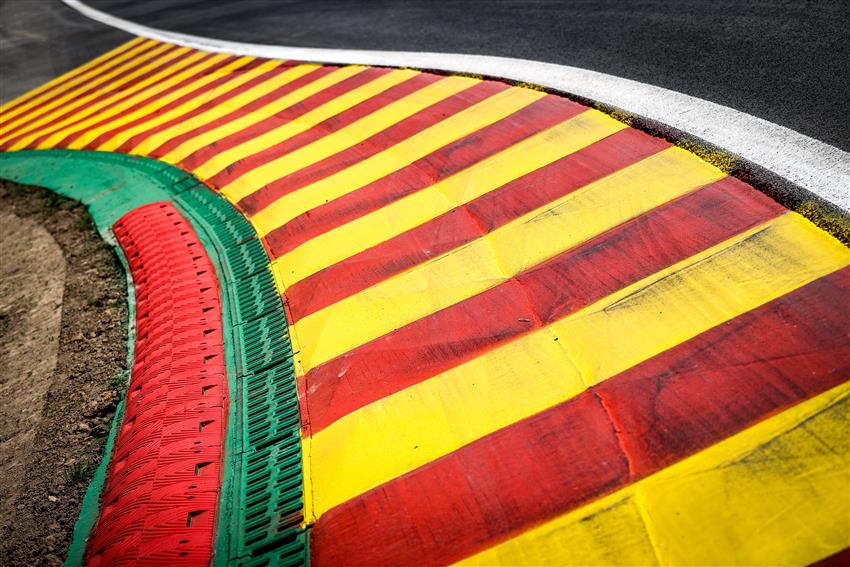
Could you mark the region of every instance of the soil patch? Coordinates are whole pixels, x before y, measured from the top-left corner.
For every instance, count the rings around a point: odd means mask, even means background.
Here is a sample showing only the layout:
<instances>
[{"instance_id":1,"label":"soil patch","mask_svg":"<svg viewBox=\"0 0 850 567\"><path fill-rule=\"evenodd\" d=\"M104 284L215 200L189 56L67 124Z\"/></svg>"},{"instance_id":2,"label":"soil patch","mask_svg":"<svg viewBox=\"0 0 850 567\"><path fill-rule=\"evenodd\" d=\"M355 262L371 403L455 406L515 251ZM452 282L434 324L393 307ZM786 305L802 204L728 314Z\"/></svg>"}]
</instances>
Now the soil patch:
<instances>
[{"instance_id":1,"label":"soil patch","mask_svg":"<svg viewBox=\"0 0 850 567\"><path fill-rule=\"evenodd\" d=\"M0 401L0 563L7 565L61 565L67 553L85 490L99 462L123 380L126 363L127 320L126 285L121 265L109 246L102 241L85 207L43 188L24 186L0 180Z\"/></svg>"}]
</instances>

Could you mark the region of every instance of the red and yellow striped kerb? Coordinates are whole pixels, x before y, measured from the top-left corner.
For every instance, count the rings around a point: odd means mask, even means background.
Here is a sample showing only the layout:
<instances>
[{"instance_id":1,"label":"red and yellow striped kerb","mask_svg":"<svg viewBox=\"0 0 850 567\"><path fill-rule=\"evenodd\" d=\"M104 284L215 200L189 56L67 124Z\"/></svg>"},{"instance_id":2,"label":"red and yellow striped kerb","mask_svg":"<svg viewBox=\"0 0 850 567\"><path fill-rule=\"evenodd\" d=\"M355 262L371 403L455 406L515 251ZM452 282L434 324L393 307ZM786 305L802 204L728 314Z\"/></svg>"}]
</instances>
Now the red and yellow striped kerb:
<instances>
[{"instance_id":1,"label":"red and yellow striped kerb","mask_svg":"<svg viewBox=\"0 0 850 567\"><path fill-rule=\"evenodd\" d=\"M63 148L120 152L154 157L192 172L244 212L263 239L290 318L302 410L306 506L313 564L810 564L850 547L850 340L848 336L849 250L815 225L693 154L566 98L492 80L359 65L336 66L209 53L139 38L1 108L0 150Z\"/></svg>"}]
</instances>

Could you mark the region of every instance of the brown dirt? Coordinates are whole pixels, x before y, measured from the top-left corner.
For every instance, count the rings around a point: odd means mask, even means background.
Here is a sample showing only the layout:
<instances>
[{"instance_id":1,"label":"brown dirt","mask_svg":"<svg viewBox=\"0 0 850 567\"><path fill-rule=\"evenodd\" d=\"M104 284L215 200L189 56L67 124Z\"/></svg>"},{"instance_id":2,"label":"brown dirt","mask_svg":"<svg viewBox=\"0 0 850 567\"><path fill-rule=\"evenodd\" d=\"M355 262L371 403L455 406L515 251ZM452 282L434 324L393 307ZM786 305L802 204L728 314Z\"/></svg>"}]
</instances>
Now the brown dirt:
<instances>
[{"instance_id":1,"label":"brown dirt","mask_svg":"<svg viewBox=\"0 0 850 567\"><path fill-rule=\"evenodd\" d=\"M102 452L123 380L126 363L127 319L126 290L122 268L110 248L101 240L84 206L44 189L19 185L0 180L0 401L0 565L61 565L70 543L83 496Z\"/></svg>"}]
</instances>

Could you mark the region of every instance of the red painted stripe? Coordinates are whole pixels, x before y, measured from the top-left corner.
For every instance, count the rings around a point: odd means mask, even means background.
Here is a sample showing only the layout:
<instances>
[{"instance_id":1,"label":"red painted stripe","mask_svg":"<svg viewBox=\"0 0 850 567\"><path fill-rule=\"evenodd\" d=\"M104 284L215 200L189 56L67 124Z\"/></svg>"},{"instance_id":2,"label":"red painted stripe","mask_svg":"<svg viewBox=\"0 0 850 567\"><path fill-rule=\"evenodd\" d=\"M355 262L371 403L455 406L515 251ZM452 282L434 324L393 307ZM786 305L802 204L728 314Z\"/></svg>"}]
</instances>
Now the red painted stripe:
<instances>
[{"instance_id":1,"label":"red painted stripe","mask_svg":"<svg viewBox=\"0 0 850 567\"><path fill-rule=\"evenodd\" d=\"M195 83L196 81L216 72L225 66L233 63L238 58L235 56L228 56L211 66L203 69L192 75L158 93L150 96L131 106L112 117L108 117L92 125L85 129L76 131L71 133L55 145L58 147L66 147L86 132L106 125L116 120L119 120L128 115L134 113L155 101L163 98L178 90ZM198 61L195 65L202 65L217 54L210 53ZM164 110L158 109L157 113Z\"/></svg>"},{"instance_id":2,"label":"red painted stripe","mask_svg":"<svg viewBox=\"0 0 850 567\"><path fill-rule=\"evenodd\" d=\"M298 63L288 61L282 61L273 68L260 74L242 84L198 105L191 110L162 124L156 126L134 136L122 144L116 151L129 153L138 145L151 136L177 124L190 123L191 119L222 104L238 95L279 75ZM228 73L227 82L237 78L240 74L258 67L266 61L254 60L247 65L234 72ZM149 156L158 157L157 148L152 152L148 152ZM185 133L178 136L182 140L187 139ZM223 123L217 119L214 124L217 126ZM292 83L288 83L285 87L292 88ZM204 88L202 92L211 90L208 88ZM297 81L305 80L301 76Z\"/></svg>"},{"instance_id":3,"label":"red painted stripe","mask_svg":"<svg viewBox=\"0 0 850 567\"><path fill-rule=\"evenodd\" d=\"M243 200L255 207L268 204L285 195L333 174L376 154L408 138L467 108L508 88L507 84L484 80L454 95L435 103L363 141L336 154L269 183L250 196L250 200Z\"/></svg>"},{"instance_id":4,"label":"red painted stripe","mask_svg":"<svg viewBox=\"0 0 850 567\"><path fill-rule=\"evenodd\" d=\"M462 206L389 240L324 269L290 286L286 293L292 316L295 321L419 264L472 241L513 219L661 150L670 146L665 142L631 129L627 129L509 183ZM277 251L266 243L273 258L278 256Z\"/></svg>"},{"instance_id":5,"label":"red painted stripe","mask_svg":"<svg viewBox=\"0 0 850 567\"><path fill-rule=\"evenodd\" d=\"M850 547L818 561L810 565L810 567L847 567L850 563Z\"/></svg>"},{"instance_id":6,"label":"red painted stripe","mask_svg":"<svg viewBox=\"0 0 850 567\"><path fill-rule=\"evenodd\" d=\"M302 133L237 162L224 169L209 180L214 187L223 187L252 170L272 160L287 154L340 129L422 88L439 80L440 76L429 74L420 74L388 89L322 122ZM231 146L241 143L245 139L261 134L279 125L273 122L269 124L262 124L259 132L236 133L237 139L230 143ZM251 199L243 199L242 203L249 204Z\"/></svg>"},{"instance_id":7,"label":"red painted stripe","mask_svg":"<svg viewBox=\"0 0 850 567\"><path fill-rule=\"evenodd\" d=\"M154 203L130 211L112 227L126 255L136 290L136 333L134 358L125 412L109 467L98 520L87 547L86 562L87 566L154 564L209 565L212 557L221 474L228 397L219 288L214 267L192 227L170 203Z\"/></svg>"},{"instance_id":8,"label":"red painted stripe","mask_svg":"<svg viewBox=\"0 0 850 567\"><path fill-rule=\"evenodd\" d=\"M219 140L215 146L207 146L196 151L181 162L181 166L189 170L197 168L215 156L244 142L253 139L303 115L327 102L334 99L387 73L391 69L381 68L368 68L303 100L254 125ZM219 188L233 179L256 167L339 128L333 128L335 117L322 123L323 129L318 126L290 139L272 145L260 152L230 165L206 181L214 187ZM314 136L309 140L308 133Z\"/></svg>"},{"instance_id":9,"label":"red painted stripe","mask_svg":"<svg viewBox=\"0 0 850 567\"><path fill-rule=\"evenodd\" d=\"M49 104L68 93L66 92L55 93L55 91L65 87L71 82L80 77L76 75L67 78L53 85L47 89L39 93L32 92L12 102L9 107L5 109L0 124L27 116ZM129 46L125 46L106 59L89 69L85 73L100 70L102 74L108 73L116 67L115 59L124 55L129 51L140 46L140 44ZM38 97L43 97L51 93L54 94L36 105L14 115L14 110ZM149 51L159 44L152 44L145 50ZM77 88L86 83L79 83L73 88Z\"/></svg>"},{"instance_id":10,"label":"red painted stripe","mask_svg":"<svg viewBox=\"0 0 850 567\"><path fill-rule=\"evenodd\" d=\"M81 123L89 119L94 115L100 115L151 87L157 84L167 80L193 66L213 56L213 54L206 55L199 61L186 66L181 65L184 60L191 56L193 52L189 51L178 56L150 70L121 88L123 95L95 111L87 112L88 106L114 93L108 93L94 101L86 104L85 110L72 112L71 117L77 116L75 120L68 124L61 125L47 130L47 126L39 127L38 130L45 132L27 145L27 149L37 148L40 143L57 132ZM171 70L171 71L153 83L137 91L134 87L139 83L157 74Z\"/></svg>"},{"instance_id":11,"label":"red painted stripe","mask_svg":"<svg viewBox=\"0 0 850 567\"><path fill-rule=\"evenodd\" d=\"M850 367L850 348L846 332L846 298L850 290L850 269L841 270L713 329L595 387L577 397L474 442L446 456L332 509L318 520L311 531L311 559L314 565L417 564L449 564L616 490L718 442L770 416L846 381Z\"/></svg>"},{"instance_id":12,"label":"red painted stripe","mask_svg":"<svg viewBox=\"0 0 850 567\"><path fill-rule=\"evenodd\" d=\"M263 60L254 59L206 84L187 93L157 110L158 114L166 113L211 91L237 78L240 74L255 68L262 64ZM123 132L149 120L150 116L145 115L134 120L105 132L87 145L84 149L91 150L96 150L104 143ZM217 73L225 65L232 61L228 61L211 69L208 73Z\"/></svg>"},{"instance_id":13,"label":"red painted stripe","mask_svg":"<svg viewBox=\"0 0 850 567\"><path fill-rule=\"evenodd\" d=\"M321 234L351 221L438 182L524 139L581 113L586 108L563 98L549 95L499 121L449 144L413 163L359 189L303 214L265 236L267 246L278 256ZM269 203L256 203L250 194L238 204L251 215Z\"/></svg>"},{"instance_id":14,"label":"red painted stripe","mask_svg":"<svg viewBox=\"0 0 850 567\"><path fill-rule=\"evenodd\" d=\"M115 94L115 83L122 80L150 63L160 60L180 48L176 45L168 47L151 58L142 58L140 54L131 59L137 62L118 74L105 84L97 85L75 95L62 105L63 113L43 124L31 127L38 117L33 117L25 123L14 128L8 133L17 132L16 136L0 145L0 150L4 150L21 138L43 129L51 127L59 121L72 116L89 105L97 103ZM150 73L149 71L132 79L120 86L121 90L131 88ZM89 95L95 95L93 99L86 101L81 99Z\"/></svg>"},{"instance_id":15,"label":"red painted stripe","mask_svg":"<svg viewBox=\"0 0 850 567\"><path fill-rule=\"evenodd\" d=\"M405 326L312 369L305 378L311 392L306 398L310 422L304 428L315 433L352 411L425 380L519 337L560 319L622 288L784 212L776 203L734 178L727 178L655 209L526 271L491 289ZM423 342L422 337L438 337L438 341Z\"/></svg>"},{"instance_id":16,"label":"red painted stripe","mask_svg":"<svg viewBox=\"0 0 850 567\"><path fill-rule=\"evenodd\" d=\"M323 66L277 88L271 91L211 123L201 125L176 137L154 150L152 156L161 156L165 155L187 140L202 134L229 122L245 116L247 114L255 111L335 71L339 67ZM214 146L209 146L217 152L221 141L217 141ZM188 170L185 160L181 164ZM275 117L280 116L276 113Z\"/></svg>"}]
</instances>

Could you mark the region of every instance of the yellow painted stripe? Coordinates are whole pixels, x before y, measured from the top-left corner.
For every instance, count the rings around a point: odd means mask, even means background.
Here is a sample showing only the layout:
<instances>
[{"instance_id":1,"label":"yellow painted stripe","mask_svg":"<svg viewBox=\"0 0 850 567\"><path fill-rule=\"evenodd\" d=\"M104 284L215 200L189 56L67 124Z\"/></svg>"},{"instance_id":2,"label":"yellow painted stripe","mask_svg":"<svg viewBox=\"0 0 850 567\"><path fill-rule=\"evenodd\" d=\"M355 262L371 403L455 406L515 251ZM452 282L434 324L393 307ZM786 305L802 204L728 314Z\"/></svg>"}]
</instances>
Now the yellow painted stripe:
<instances>
[{"instance_id":1,"label":"yellow painted stripe","mask_svg":"<svg viewBox=\"0 0 850 567\"><path fill-rule=\"evenodd\" d=\"M279 65L280 61L266 61L248 71L241 71L231 72L232 78L214 88L202 93L198 93L195 97L166 112L150 114L148 120L118 133L102 143L97 149L107 152L113 151L119 148L128 140L151 129L176 119L221 95L257 77ZM241 59L242 63L253 60L252 56ZM201 125L192 121L193 127Z\"/></svg>"},{"instance_id":2,"label":"yellow painted stripe","mask_svg":"<svg viewBox=\"0 0 850 567\"><path fill-rule=\"evenodd\" d=\"M197 97L174 109L175 114L169 113L160 114L160 109L216 80L228 75L252 61L252 57L241 57L222 67L164 96L159 97L155 100L135 111L124 116L113 119L109 123L99 127L89 129L67 146L71 149L81 149L104 134L146 117L149 119L133 129L133 133L128 138L161 122L165 116L171 118L198 106L206 98ZM219 61L227 55L215 56L215 61ZM239 79L249 80L253 75L246 77L239 75ZM234 88L232 83L226 88ZM120 147L120 143L114 147Z\"/></svg>"},{"instance_id":3,"label":"yellow painted stripe","mask_svg":"<svg viewBox=\"0 0 850 567\"><path fill-rule=\"evenodd\" d=\"M253 223L263 235L282 225L303 213L364 186L410 164L452 142L502 119L545 96L543 92L527 89L507 89L464 110L354 165L291 193L284 195L269 206L252 217Z\"/></svg>"},{"instance_id":4,"label":"yellow painted stripe","mask_svg":"<svg viewBox=\"0 0 850 567\"><path fill-rule=\"evenodd\" d=\"M850 547L850 383L845 383L758 424L633 485L460 562L468 565L808 565Z\"/></svg>"},{"instance_id":5,"label":"yellow painted stripe","mask_svg":"<svg viewBox=\"0 0 850 567\"><path fill-rule=\"evenodd\" d=\"M573 118L522 141L442 181L341 226L315 237L272 262L281 290L306 277L426 222L480 196L623 129L625 125L595 110L588 110ZM260 225L256 216L251 219L260 234L265 235L274 223Z\"/></svg>"},{"instance_id":6,"label":"yellow painted stripe","mask_svg":"<svg viewBox=\"0 0 850 567\"><path fill-rule=\"evenodd\" d=\"M516 219L464 247L451 251L416 268L388 279L299 320L294 326L306 348L300 355L306 370L413 321L489 289L527 268L540 263L642 213L690 191L723 177L724 173L682 149L670 148L582 188ZM397 217L388 214L386 222L375 226L375 231L393 227ZM448 208L457 201L451 197L438 205ZM423 202L420 207L425 211L428 204ZM482 187L470 185L476 191Z\"/></svg>"},{"instance_id":7,"label":"yellow painted stripe","mask_svg":"<svg viewBox=\"0 0 850 567\"><path fill-rule=\"evenodd\" d=\"M230 165L248 156L252 155L303 132L324 121L418 74L415 70L394 70L349 92L334 98L328 102L298 117L297 121L286 122L243 143L218 154L194 170L195 175L203 179L209 179Z\"/></svg>"},{"instance_id":8,"label":"yellow painted stripe","mask_svg":"<svg viewBox=\"0 0 850 567\"><path fill-rule=\"evenodd\" d=\"M134 94L105 111L94 111L78 123L65 127L46 138L38 144L38 148L49 148L53 147L69 135L79 132L85 132L94 125L109 118L108 127L114 127L114 119L121 113L147 99L155 96L198 73L203 72L228 56L222 54L216 55L204 61L201 60L208 55L204 52L196 51L188 56L181 64L160 73L145 85L141 85L134 90Z\"/></svg>"},{"instance_id":9,"label":"yellow painted stripe","mask_svg":"<svg viewBox=\"0 0 850 567\"><path fill-rule=\"evenodd\" d=\"M199 149L262 121L324 89L344 80L364 69L360 66L348 66L336 70L297 89L252 112L234 120L229 121L209 131L188 140L163 157L164 161L175 164ZM208 123L224 115L240 108L255 99L283 85L283 82L275 82L272 88L267 88L263 85L254 90L256 94L245 93L222 104L222 111L204 119L204 123ZM309 65L305 64L295 68L286 74L297 73L290 80L299 77L317 69L320 65ZM181 124L172 129L178 134L181 129Z\"/></svg>"},{"instance_id":10,"label":"yellow painted stripe","mask_svg":"<svg viewBox=\"0 0 850 567\"><path fill-rule=\"evenodd\" d=\"M110 89L102 99L79 108L70 116L46 128L38 130L27 136L23 137L9 147L10 151L25 148L38 138L47 132L59 128L63 131L79 119L92 117L95 121L112 113L114 109L103 110L112 103L126 96L128 91L116 85L115 89ZM140 69L134 76L140 76L162 65L172 62L181 55L188 54L189 61L182 61L176 64L172 63L162 70L138 82L131 87L131 93L143 93L147 88L156 86L161 83L163 78L176 70L182 69L203 56L205 54L186 48L180 48ZM57 138L55 134L49 137L57 142L63 138L64 134ZM45 142L37 147L43 148L52 147L49 143ZM127 103L123 102L115 106L126 108Z\"/></svg>"},{"instance_id":11,"label":"yellow painted stripe","mask_svg":"<svg viewBox=\"0 0 850 567\"><path fill-rule=\"evenodd\" d=\"M297 150L257 167L228 185L225 194L229 199L236 201L269 183L286 176L354 145L414 114L471 86L479 80L462 77L446 77L389 104L351 124Z\"/></svg>"},{"instance_id":12,"label":"yellow painted stripe","mask_svg":"<svg viewBox=\"0 0 850 567\"><path fill-rule=\"evenodd\" d=\"M316 69L319 65L297 65L286 70L274 77L269 78L245 91L198 115L182 121L150 136L144 140L137 146L130 151L134 154L146 155L173 138L203 125L214 123L218 120L273 91ZM269 61L256 69L261 73L252 73L253 78L278 65L280 61ZM235 86L229 84L220 89L215 89L217 95L231 90ZM198 137L209 136L208 132ZM160 159L174 163L164 157ZM205 97L208 101L213 97ZM252 112L245 116L253 116Z\"/></svg>"},{"instance_id":13,"label":"yellow painted stripe","mask_svg":"<svg viewBox=\"0 0 850 567\"><path fill-rule=\"evenodd\" d=\"M124 49L128 50L116 58L111 64L120 62L132 56L152 43L142 38L136 38L80 67L74 69L19 97L0 107L0 130L13 127L12 120L35 106L42 104L49 98L66 93L104 70L92 68ZM62 83L61 87L48 93L44 93L47 89L51 88L58 83ZM27 97L33 97L19 106L11 108Z\"/></svg>"},{"instance_id":14,"label":"yellow painted stripe","mask_svg":"<svg viewBox=\"0 0 850 567\"><path fill-rule=\"evenodd\" d=\"M441 374L348 414L314 435L310 441L313 512L317 516L347 500L451 452L490 433L564 401L601 382L737 316L751 310L850 263L845 247L796 213L787 213L625 288L557 322Z\"/></svg>"},{"instance_id":15,"label":"yellow painted stripe","mask_svg":"<svg viewBox=\"0 0 850 567\"><path fill-rule=\"evenodd\" d=\"M131 61L125 63L111 72L101 75L96 79L85 83L57 100L47 104L43 109L39 109L38 117L26 126L26 132L40 126L67 111L70 105L79 108L106 92L111 92L139 75L145 71L137 70L124 76L120 80L114 77L138 65L140 61ZM162 44L152 50L144 59L148 64L142 67L147 68L160 57L163 56L163 52L171 46L167 44ZM92 92L75 100L71 99L92 87L99 87ZM17 136L21 132L16 132L11 136L0 137L0 143L4 143L11 137ZM30 117L24 117L25 121Z\"/></svg>"}]
</instances>

